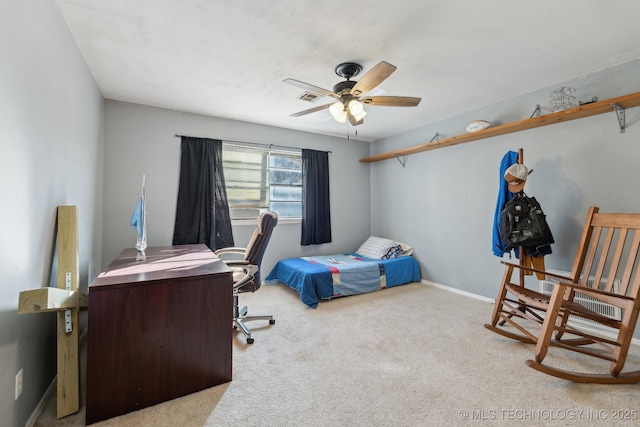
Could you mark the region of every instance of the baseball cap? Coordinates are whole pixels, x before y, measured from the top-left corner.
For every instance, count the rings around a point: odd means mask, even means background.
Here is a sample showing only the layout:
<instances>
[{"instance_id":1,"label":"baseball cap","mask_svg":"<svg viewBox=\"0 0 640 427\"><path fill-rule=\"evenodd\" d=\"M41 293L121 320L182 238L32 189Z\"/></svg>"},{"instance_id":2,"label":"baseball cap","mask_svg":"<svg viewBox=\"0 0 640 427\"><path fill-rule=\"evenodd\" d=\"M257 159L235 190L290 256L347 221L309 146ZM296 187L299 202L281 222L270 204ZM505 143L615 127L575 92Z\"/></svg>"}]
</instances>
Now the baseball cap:
<instances>
[{"instance_id":1,"label":"baseball cap","mask_svg":"<svg viewBox=\"0 0 640 427\"><path fill-rule=\"evenodd\" d=\"M509 191L513 193L517 193L522 191L526 182L529 173L530 173L527 167L521 164L515 164L512 165L505 171L504 178L508 183L508 187Z\"/></svg>"}]
</instances>

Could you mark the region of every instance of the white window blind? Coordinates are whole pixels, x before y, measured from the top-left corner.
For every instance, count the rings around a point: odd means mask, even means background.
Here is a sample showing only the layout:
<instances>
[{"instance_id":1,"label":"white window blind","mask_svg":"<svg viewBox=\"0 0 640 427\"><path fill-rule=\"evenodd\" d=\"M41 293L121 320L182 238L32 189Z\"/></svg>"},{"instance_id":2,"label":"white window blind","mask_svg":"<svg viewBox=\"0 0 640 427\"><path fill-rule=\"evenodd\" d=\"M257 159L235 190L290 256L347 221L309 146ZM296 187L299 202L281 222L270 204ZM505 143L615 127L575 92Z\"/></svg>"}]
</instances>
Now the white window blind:
<instances>
[{"instance_id":1,"label":"white window blind","mask_svg":"<svg viewBox=\"0 0 640 427\"><path fill-rule=\"evenodd\" d=\"M229 205L232 219L242 219L257 218L262 211L267 210L275 211L282 218L300 218L302 210L302 164L300 151L275 149L249 146L223 142L223 164Z\"/></svg>"}]
</instances>

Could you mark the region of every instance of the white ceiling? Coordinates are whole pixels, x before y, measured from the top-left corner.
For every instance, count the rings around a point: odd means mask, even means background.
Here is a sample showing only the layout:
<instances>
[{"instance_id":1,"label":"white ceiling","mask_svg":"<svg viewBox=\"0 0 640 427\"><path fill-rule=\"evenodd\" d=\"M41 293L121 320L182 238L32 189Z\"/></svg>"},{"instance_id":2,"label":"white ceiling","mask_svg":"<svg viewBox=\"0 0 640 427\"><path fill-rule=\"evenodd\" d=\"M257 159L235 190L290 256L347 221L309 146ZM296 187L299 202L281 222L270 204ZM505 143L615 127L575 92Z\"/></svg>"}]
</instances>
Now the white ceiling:
<instances>
[{"instance_id":1,"label":"white ceiling","mask_svg":"<svg viewBox=\"0 0 640 427\"><path fill-rule=\"evenodd\" d=\"M500 0L56 0L99 87L105 98L331 135L354 138L372 141L390 136L640 57L640 0L542 0L534 1ZM342 79L333 70L341 62L357 62L364 67L360 77L383 59L399 68L369 94L422 97L419 107L368 107L364 124L355 128L332 121L327 110L296 118L289 115L333 100L324 96L313 104L296 98L304 91L281 81L291 77L329 90Z\"/></svg>"}]
</instances>

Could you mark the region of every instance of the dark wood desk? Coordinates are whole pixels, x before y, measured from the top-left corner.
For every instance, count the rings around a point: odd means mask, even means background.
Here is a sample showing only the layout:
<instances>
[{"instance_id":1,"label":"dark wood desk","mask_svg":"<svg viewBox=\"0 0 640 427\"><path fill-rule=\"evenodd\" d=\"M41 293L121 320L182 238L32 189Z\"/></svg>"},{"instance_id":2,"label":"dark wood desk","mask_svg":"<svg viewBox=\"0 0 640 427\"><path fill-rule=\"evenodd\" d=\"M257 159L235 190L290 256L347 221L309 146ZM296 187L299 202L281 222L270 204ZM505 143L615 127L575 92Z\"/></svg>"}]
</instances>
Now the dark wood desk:
<instances>
[{"instance_id":1,"label":"dark wood desk","mask_svg":"<svg viewBox=\"0 0 640 427\"><path fill-rule=\"evenodd\" d=\"M89 424L150 406L232 380L232 290L233 282L231 270L203 244L147 248L147 261L136 261L136 249L125 249L89 287L86 411L86 423Z\"/></svg>"}]
</instances>

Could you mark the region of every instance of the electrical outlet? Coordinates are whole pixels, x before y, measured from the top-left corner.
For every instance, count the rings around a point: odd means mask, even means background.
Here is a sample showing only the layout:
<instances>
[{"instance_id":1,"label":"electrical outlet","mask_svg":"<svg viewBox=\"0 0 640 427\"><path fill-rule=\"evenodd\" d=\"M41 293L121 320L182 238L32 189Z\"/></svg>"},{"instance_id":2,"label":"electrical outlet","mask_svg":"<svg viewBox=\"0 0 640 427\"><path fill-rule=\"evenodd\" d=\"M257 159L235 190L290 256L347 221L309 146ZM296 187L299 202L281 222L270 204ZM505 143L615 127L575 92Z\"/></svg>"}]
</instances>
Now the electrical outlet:
<instances>
[{"instance_id":1,"label":"electrical outlet","mask_svg":"<svg viewBox=\"0 0 640 427\"><path fill-rule=\"evenodd\" d=\"M16 401L21 394L23 390L23 369L19 369L21 370L17 373L15 380L15 399Z\"/></svg>"}]
</instances>

